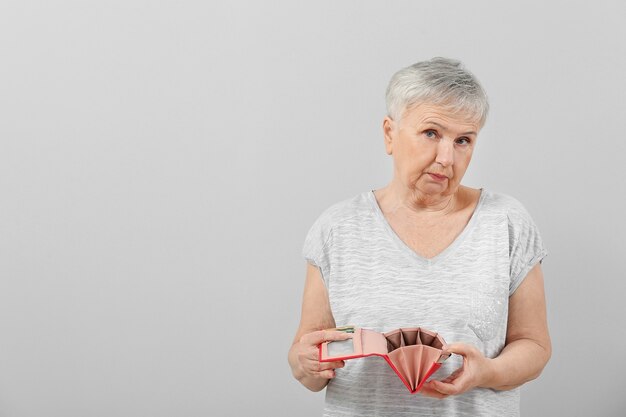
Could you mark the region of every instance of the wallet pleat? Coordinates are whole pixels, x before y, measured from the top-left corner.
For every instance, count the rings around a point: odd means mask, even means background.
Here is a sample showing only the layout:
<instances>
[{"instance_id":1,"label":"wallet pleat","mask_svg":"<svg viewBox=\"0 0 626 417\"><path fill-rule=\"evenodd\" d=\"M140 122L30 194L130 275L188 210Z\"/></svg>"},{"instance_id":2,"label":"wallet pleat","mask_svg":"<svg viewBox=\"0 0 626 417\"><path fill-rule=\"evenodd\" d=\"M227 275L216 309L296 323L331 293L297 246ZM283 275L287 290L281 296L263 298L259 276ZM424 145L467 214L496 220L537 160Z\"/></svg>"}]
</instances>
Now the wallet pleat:
<instances>
[{"instance_id":1,"label":"wallet pleat","mask_svg":"<svg viewBox=\"0 0 626 417\"><path fill-rule=\"evenodd\" d=\"M397 373L411 386L413 385L410 382L412 377L409 377L408 369L408 365L406 361L406 358L404 354L404 349L397 349L387 355L393 364Z\"/></svg>"},{"instance_id":2,"label":"wallet pleat","mask_svg":"<svg viewBox=\"0 0 626 417\"><path fill-rule=\"evenodd\" d=\"M409 346L416 345L418 340L418 335L419 329L415 328L410 328L412 329L401 329L401 332L403 336L403 338L405 342L405 346Z\"/></svg>"},{"instance_id":3,"label":"wallet pleat","mask_svg":"<svg viewBox=\"0 0 626 417\"><path fill-rule=\"evenodd\" d=\"M426 376L428 372L435 363L439 359L441 352L440 350L432 347L423 345L421 355L420 362L420 366L418 372L418 376L419 380L418 385Z\"/></svg>"},{"instance_id":4,"label":"wallet pleat","mask_svg":"<svg viewBox=\"0 0 626 417\"><path fill-rule=\"evenodd\" d=\"M407 368L407 373L409 376L409 381L412 390L415 390L418 385L420 381L419 379L421 364L422 351L423 345L412 345L414 346L409 346L402 349L405 356L408 369Z\"/></svg>"},{"instance_id":5,"label":"wallet pleat","mask_svg":"<svg viewBox=\"0 0 626 417\"><path fill-rule=\"evenodd\" d=\"M417 357L420 353L416 350L420 347L414 345L412 346L408 346L403 349L403 353L406 358L407 370L407 374L409 378L409 384L412 390L414 390L416 386L417 375L415 372L415 366L419 364L419 361Z\"/></svg>"},{"instance_id":6,"label":"wallet pleat","mask_svg":"<svg viewBox=\"0 0 626 417\"><path fill-rule=\"evenodd\" d=\"M400 329L393 331L386 334L385 335L386 338L388 343L388 352L390 352L401 347L402 345L402 335Z\"/></svg>"},{"instance_id":7,"label":"wallet pleat","mask_svg":"<svg viewBox=\"0 0 626 417\"><path fill-rule=\"evenodd\" d=\"M439 350L443 349L444 346L440 337L436 337L432 342L430 345L432 347Z\"/></svg>"},{"instance_id":8,"label":"wallet pleat","mask_svg":"<svg viewBox=\"0 0 626 417\"><path fill-rule=\"evenodd\" d=\"M430 346L437 340L437 333L432 332L422 329L421 330L420 334L420 338L421 340L423 345Z\"/></svg>"}]
</instances>

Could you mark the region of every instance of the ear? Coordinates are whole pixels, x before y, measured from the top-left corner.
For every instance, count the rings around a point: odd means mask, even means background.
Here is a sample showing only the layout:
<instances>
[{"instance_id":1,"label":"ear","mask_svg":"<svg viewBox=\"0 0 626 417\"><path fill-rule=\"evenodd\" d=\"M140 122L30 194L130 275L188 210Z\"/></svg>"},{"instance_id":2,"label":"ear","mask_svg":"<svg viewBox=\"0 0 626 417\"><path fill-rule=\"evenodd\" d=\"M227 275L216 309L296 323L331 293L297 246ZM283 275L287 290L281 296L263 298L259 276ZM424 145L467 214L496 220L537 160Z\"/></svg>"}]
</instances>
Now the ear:
<instances>
[{"instance_id":1,"label":"ear","mask_svg":"<svg viewBox=\"0 0 626 417\"><path fill-rule=\"evenodd\" d=\"M392 155L393 145L394 140L396 133L396 122L388 116L386 116L383 121L383 128L385 148L388 155Z\"/></svg>"}]
</instances>

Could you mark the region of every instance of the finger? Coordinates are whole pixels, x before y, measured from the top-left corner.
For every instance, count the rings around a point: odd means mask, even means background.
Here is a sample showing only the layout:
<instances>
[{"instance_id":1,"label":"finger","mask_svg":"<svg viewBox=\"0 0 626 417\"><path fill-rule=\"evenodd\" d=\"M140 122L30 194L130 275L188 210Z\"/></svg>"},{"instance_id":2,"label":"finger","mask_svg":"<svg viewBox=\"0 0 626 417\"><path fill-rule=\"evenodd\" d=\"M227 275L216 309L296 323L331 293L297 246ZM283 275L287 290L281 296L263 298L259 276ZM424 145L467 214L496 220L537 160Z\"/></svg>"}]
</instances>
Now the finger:
<instances>
[{"instance_id":1,"label":"finger","mask_svg":"<svg viewBox=\"0 0 626 417\"><path fill-rule=\"evenodd\" d=\"M336 377L336 374L334 370L330 369L331 370L325 370L318 372L313 373L313 375L318 376L318 377L328 379L332 379Z\"/></svg>"},{"instance_id":2,"label":"finger","mask_svg":"<svg viewBox=\"0 0 626 417\"><path fill-rule=\"evenodd\" d=\"M320 359L320 350L319 346L315 345L306 344L306 342L301 342L303 346L301 348L298 354L301 362L313 362L317 363Z\"/></svg>"},{"instance_id":3,"label":"finger","mask_svg":"<svg viewBox=\"0 0 626 417\"><path fill-rule=\"evenodd\" d=\"M344 361L320 362L316 356L315 358L307 357L306 361L302 362L302 368L308 373L312 374L326 370L329 370L342 368L346 365Z\"/></svg>"},{"instance_id":4,"label":"finger","mask_svg":"<svg viewBox=\"0 0 626 417\"><path fill-rule=\"evenodd\" d=\"M442 380L442 382L446 382L447 383L452 381L459 377L459 376L463 371L463 367L456 369L454 372L447 377Z\"/></svg>"},{"instance_id":5,"label":"finger","mask_svg":"<svg viewBox=\"0 0 626 417\"><path fill-rule=\"evenodd\" d=\"M342 368L345 366L345 362L343 361L335 361L331 362L326 362L320 363L321 365L321 369L335 369Z\"/></svg>"},{"instance_id":6,"label":"finger","mask_svg":"<svg viewBox=\"0 0 626 417\"><path fill-rule=\"evenodd\" d=\"M458 373L456 374L452 374L440 381L446 383L451 383L456 379L457 379L459 374Z\"/></svg>"},{"instance_id":7,"label":"finger","mask_svg":"<svg viewBox=\"0 0 626 417\"><path fill-rule=\"evenodd\" d=\"M311 345L318 345L321 343L328 341L335 341L351 339L353 335L352 333L349 333L331 330L320 330L318 331L312 332L304 335L300 340L303 344L304 343Z\"/></svg>"},{"instance_id":8,"label":"finger","mask_svg":"<svg viewBox=\"0 0 626 417\"><path fill-rule=\"evenodd\" d=\"M302 358L308 361L317 362L321 360L321 353L319 345L309 345L308 347L304 347L301 354ZM336 361L328 362L328 359L322 360L326 363L343 363L343 361ZM333 367L339 367L338 365Z\"/></svg>"},{"instance_id":9,"label":"finger","mask_svg":"<svg viewBox=\"0 0 626 417\"><path fill-rule=\"evenodd\" d=\"M475 353L475 348L474 346L463 343L455 343L448 345L445 350L450 353L453 353L461 355L465 357L472 355Z\"/></svg>"},{"instance_id":10,"label":"finger","mask_svg":"<svg viewBox=\"0 0 626 417\"><path fill-rule=\"evenodd\" d=\"M454 395L462 393L466 391L472 387L471 383L471 377L470 372L462 371L456 375L452 380L448 381L433 381L433 386L437 391L451 395Z\"/></svg>"},{"instance_id":11,"label":"finger","mask_svg":"<svg viewBox=\"0 0 626 417\"><path fill-rule=\"evenodd\" d=\"M431 381L429 381L424 384L420 390L420 393L425 396L433 398L442 399L448 397L448 395L440 392L433 388L431 384Z\"/></svg>"},{"instance_id":12,"label":"finger","mask_svg":"<svg viewBox=\"0 0 626 417\"><path fill-rule=\"evenodd\" d=\"M346 364L344 361L336 361L332 362L324 362L325 369L331 369L342 368L347 365Z\"/></svg>"},{"instance_id":13,"label":"finger","mask_svg":"<svg viewBox=\"0 0 626 417\"><path fill-rule=\"evenodd\" d=\"M321 378L332 379L338 376L334 369L326 369L326 370L318 372L315 373L315 376L319 376Z\"/></svg>"},{"instance_id":14,"label":"finger","mask_svg":"<svg viewBox=\"0 0 626 417\"><path fill-rule=\"evenodd\" d=\"M453 383L445 383L447 382L432 380L430 387L435 391L445 395L455 395L461 392L458 386Z\"/></svg>"},{"instance_id":15,"label":"finger","mask_svg":"<svg viewBox=\"0 0 626 417\"><path fill-rule=\"evenodd\" d=\"M462 370L463 371L456 375L454 379L448 383L455 387L459 393L464 392L474 386L471 384L472 376L471 371L467 370L468 371Z\"/></svg>"}]
</instances>

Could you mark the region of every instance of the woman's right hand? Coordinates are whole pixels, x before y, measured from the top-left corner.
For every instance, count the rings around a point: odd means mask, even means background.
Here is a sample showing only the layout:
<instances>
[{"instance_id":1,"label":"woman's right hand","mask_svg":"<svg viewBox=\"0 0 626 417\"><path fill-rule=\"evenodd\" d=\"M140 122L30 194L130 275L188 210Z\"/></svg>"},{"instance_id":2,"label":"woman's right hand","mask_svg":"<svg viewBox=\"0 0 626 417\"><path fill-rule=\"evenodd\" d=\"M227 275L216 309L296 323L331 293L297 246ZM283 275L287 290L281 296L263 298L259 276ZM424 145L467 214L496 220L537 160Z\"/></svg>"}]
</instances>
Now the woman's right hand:
<instances>
[{"instance_id":1,"label":"woman's right hand","mask_svg":"<svg viewBox=\"0 0 626 417\"><path fill-rule=\"evenodd\" d=\"M341 368L345 365L345 361L319 362L319 345L324 342L329 341L338 341L352 338L352 334L333 330L320 330L305 334L292 347L294 355L296 359L296 365L293 370L294 377L301 381L304 379L331 379L335 377L335 373L334 369Z\"/></svg>"},{"instance_id":2,"label":"woman's right hand","mask_svg":"<svg viewBox=\"0 0 626 417\"><path fill-rule=\"evenodd\" d=\"M344 361L339 361L324 363L319 363L319 345L326 341L346 340L352 338L352 334L333 330L317 330L321 329L333 329L336 325L331 309L328 294L319 268L307 262L307 271L302 304L302 313L300 323L288 355L288 360L294 377L307 388L312 391L321 391L335 375L334 369L344 367Z\"/></svg>"}]
</instances>

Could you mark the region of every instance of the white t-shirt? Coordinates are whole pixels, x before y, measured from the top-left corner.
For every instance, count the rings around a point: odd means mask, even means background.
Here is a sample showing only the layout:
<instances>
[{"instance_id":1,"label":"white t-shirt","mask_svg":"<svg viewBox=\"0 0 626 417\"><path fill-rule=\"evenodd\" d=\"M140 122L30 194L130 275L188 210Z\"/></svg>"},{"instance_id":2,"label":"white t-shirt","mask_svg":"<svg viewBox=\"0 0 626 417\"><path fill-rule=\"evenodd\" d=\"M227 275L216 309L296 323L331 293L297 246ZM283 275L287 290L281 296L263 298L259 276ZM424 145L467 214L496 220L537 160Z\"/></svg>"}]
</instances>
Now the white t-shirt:
<instances>
[{"instance_id":1,"label":"white t-shirt","mask_svg":"<svg viewBox=\"0 0 626 417\"><path fill-rule=\"evenodd\" d=\"M397 236L385 218L371 190L332 206L323 212L308 232L303 249L305 260L320 268L329 296L331 308L337 325L353 325L382 332L404 327L422 327L439 333L447 343L462 342L474 345L487 357L496 357L505 345L509 296L516 290L532 267L547 255L536 226L523 206L512 197L483 190L478 203L468 224L452 244L436 257L429 259L419 256ZM519 389L505 391L477 388L466 393L441 400L410 393L382 357L370 357L348 360L345 367L336 370L336 376L326 387L325 416L519 416ZM461 365L461 357L453 354L431 378L442 379Z\"/></svg>"}]
</instances>

